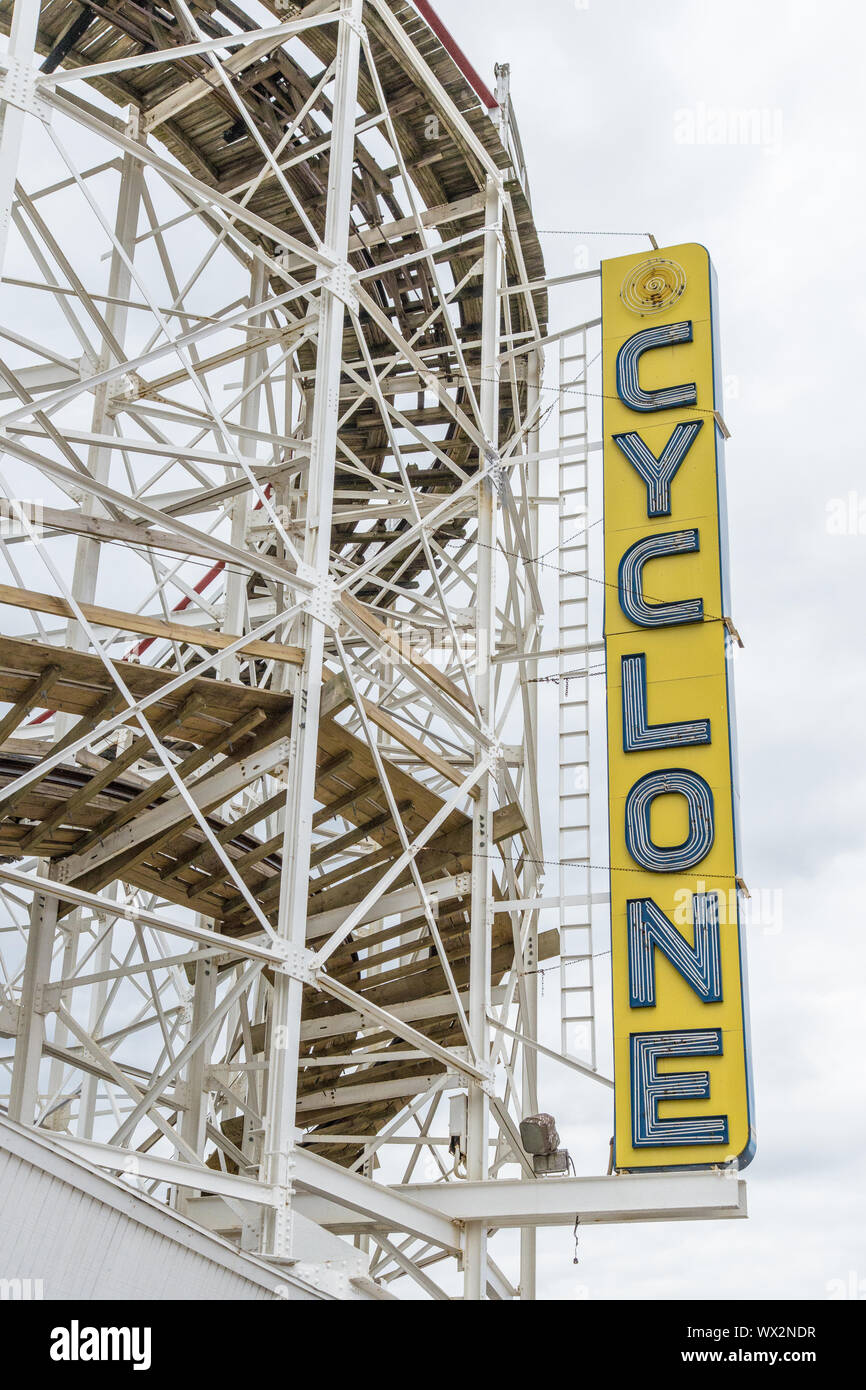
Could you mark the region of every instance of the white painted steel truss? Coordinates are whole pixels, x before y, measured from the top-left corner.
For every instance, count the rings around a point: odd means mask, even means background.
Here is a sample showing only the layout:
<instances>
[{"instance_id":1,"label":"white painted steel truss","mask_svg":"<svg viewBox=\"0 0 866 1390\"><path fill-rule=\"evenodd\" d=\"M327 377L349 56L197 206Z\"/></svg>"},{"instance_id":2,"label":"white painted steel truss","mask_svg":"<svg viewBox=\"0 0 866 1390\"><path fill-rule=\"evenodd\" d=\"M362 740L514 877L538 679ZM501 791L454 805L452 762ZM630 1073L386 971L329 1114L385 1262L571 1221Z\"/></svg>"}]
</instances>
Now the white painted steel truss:
<instances>
[{"instance_id":1,"label":"white painted steel truss","mask_svg":"<svg viewBox=\"0 0 866 1390\"><path fill-rule=\"evenodd\" d=\"M538 1109L538 1018L538 961L558 955L557 933L539 931L542 838L537 735L542 606L538 572L541 393L547 295L503 70L490 114L411 5L394 0L293 3L50 3L16 0L3 70L0 198L4 310L0 323L0 525L3 543L0 751L0 866L3 1070L10 1117L48 1130L78 1153L274 1261L298 1260L297 1222L349 1234L381 1285L408 1276L424 1296L446 1297L429 1266L457 1258L470 1300L517 1294L486 1250L490 1228L522 1228L520 1297L535 1297L535 1227L573 1219L582 1188L537 1180L518 1140L519 1119ZM742 1214L738 1186L706 1177L683 1187L594 1179L587 1220ZM468 1095L465 1152L448 1153L443 1096ZM594 1064L564 1057L578 1087L595 1082Z\"/></svg>"}]
</instances>

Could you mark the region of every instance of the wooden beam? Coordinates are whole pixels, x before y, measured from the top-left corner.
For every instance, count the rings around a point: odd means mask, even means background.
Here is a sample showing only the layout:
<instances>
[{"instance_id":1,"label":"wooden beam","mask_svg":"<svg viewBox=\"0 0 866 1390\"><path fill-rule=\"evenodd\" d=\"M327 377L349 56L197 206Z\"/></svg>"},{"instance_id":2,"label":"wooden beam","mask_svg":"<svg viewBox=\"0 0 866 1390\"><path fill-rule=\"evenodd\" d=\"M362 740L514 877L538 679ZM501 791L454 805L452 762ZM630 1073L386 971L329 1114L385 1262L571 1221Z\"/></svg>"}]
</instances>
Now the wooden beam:
<instances>
[{"instance_id":1,"label":"wooden beam","mask_svg":"<svg viewBox=\"0 0 866 1390\"><path fill-rule=\"evenodd\" d=\"M120 708L124 701L119 691L110 690L91 713L78 719L68 731L64 737L52 744L43 744L40 739L36 755L41 757L58 752L95 728L100 721L111 718ZM39 783L35 782L13 797L0 797L0 815L7 817L12 816L19 802L35 790ZM29 751L27 745L36 740L17 740L14 747L4 751L17 751L26 755Z\"/></svg>"},{"instance_id":2,"label":"wooden beam","mask_svg":"<svg viewBox=\"0 0 866 1390\"><path fill-rule=\"evenodd\" d=\"M230 843L252 827L273 814L282 812L285 807L286 793L283 789L236 820L223 827L216 836L218 843L224 846ZM191 864L201 873L207 872L212 862L217 863L217 857L211 846L205 841L199 829L193 825L186 832L193 838L193 844L162 871L160 876L163 880L170 879ZM352 751L346 750L317 767L316 783L347 766L352 761Z\"/></svg>"},{"instance_id":3,"label":"wooden beam","mask_svg":"<svg viewBox=\"0 0 866 1390\"><path fill-rule=\"evenodd\" d=\"M47 693L60 674L60 667L51 665L35 678L24 695L20 698L0 721L0 744L20 725L34 707Z\"/></svg>"},{"instance_id":4,"label":"wooden beam","mask_svg":"<svg viewBox=\"0 0 866 1390\"><path fill-rule=\"evenodd\" d=\"M113 781L117 780L140 756L150 750L151 744L143 731L138 737L134 738L125 750L112 759L77 791L63 801L25 836L20 848L28 852L36 847L53 830L64 822L71 824L77 814ZM187 715L202 709L204 702L200 696L194 695L187 699L179 709L169 711L160 717L151 721L151 728L158 737L168 734L172 729L180 726Z\"/></svg>"},{"instance_id":5,"label":"wooden beam","mask_svg":"<svg viewBox=\"0 0 866 1390\"><path fill-rule=\"evenodd\" d=\"M382 791L378 777L366 781L356 788L350 788L345 794L329 804L325 805L313 815L312 824L314 829L330 820L347 807L361 800L366 799L371 792Z\"/></svg>"},{"instance_id":6,"label":"wooden beam","mask_svg":"<svg viewBox=\"0 0 866 1390\"><path fill-rule=\"evenodd\" d=\"M185 757L174 769L175 776L185 779L226 749L232 757L236 756L233 745L246 740L267 717L261 710L255 709L244 713L231 727L219 731L214 737ZM165 773L146 787L116 812L102 820L76 844L75 853L82 854L98 841L114 833L148 809L161 797L171 791L174 781L171 774ZM153 847L140 848L136 855L148 853ZM177 834L173 826L168 834ZM128 863L136 862L131 858Z\"/></svg>"},{"instance_id":7,"label":"wooden beam","mask_svg":"<svg viewBox=\"0 0 866 1390\"><path fill-rule=\"evenodd\" d=\"M311 869L351 847L355 844L371 835L373 831L392 822L391 810L386 810L377 816L355 826L350 830L335 838L324 842L316 847L311 854L310 863ZM401 816L411 808L411 802L403 801L397 804L397 812Z\"/></svg>"},{"instance_id":8,"label":"wooden beam","mask_svg":"<svg viewBox=\"0 0 866 1390\"><path fill-rule=\"evenodd\" d=\"M78 606L87 620L99 626L116 629L146 636L181 642L211 650L223 650L240 640L239 635L196 629L184 624L168 622L143 615L83 603ZM71 605L61 597L0 584L0 603L74 620L76 616ZM254 639L244 645L240 654L300 666L303 662L303 651L298 647Z\"/></svg>"},{"instance_id":9,"label":"wooden beam","mask_svg":"<svg viewBox=\"0 0 866 1390\"><path fill-rule=\"evenodd\" d=\"M372 702L364 699L364 707L367 717L381 729L453 784L459 786L465 779L465 774L457 771L443 758L410 733L406 728ZM478 787L472 787L469 794L475 799L478 795Z\"/></svg>"}]
</instances>

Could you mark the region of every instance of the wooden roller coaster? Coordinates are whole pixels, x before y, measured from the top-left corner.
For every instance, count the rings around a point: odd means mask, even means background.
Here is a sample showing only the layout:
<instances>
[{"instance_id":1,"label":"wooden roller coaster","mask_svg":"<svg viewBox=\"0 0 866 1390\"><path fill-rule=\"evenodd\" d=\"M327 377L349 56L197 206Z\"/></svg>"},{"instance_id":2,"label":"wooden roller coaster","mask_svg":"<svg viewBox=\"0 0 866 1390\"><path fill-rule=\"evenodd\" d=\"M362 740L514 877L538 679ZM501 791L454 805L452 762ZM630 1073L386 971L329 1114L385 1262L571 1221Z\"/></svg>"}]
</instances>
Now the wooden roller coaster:
<instances>
[{"instance_id":1,"label":"wooden roller coaster","mask_svg":"<svg viewBox=\"0 0 866 1390\"><path fill-rule=\"evenodd\" d=\"M540 932L531 906L541 855L531 657L539 648L537 501L540 354L548 316L543 264L504 70L494 100L409 2L387 0L236 5L230 0L50 0L41 7L1 0L0 24L10 35L6 96L29 42L39 70L14 108L34 117L46 154L24 158L7 121L2 168L18 154L4 292L12 297L0 393L2 446L16 469L4 546L10 569L0 590L0 873L28 955L9 975L4 1032L14 1040L9 1113L62 1134L176 1161L177 1191L212 1192L204 1171L291 1187L281 1163L293 1144L370 1178L396 1125L447 1084L470 1092L470 1167L477 1177L519 1160L514 1126L533 1097L533 1060L514 1040L533 1037L538 963L558 953L557 932ZM285 1256L289 1237L266 1205L255 1248ZM183 922L200 935L177 946ZM488 1154L488 1114L500 1135Z\"/></svg>"}]
</instances>

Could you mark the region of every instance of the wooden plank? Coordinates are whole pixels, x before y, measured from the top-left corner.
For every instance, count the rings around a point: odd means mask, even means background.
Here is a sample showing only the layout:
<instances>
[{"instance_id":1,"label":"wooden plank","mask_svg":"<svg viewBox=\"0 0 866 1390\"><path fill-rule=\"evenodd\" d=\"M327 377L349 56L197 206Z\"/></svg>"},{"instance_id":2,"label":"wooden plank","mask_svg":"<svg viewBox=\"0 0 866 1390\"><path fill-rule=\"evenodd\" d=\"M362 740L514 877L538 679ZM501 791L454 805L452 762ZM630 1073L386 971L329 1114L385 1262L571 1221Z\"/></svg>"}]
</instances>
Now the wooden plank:
<instances>
[{"instance_id":1,"label":"wooden plank","mask_svg":"<svg viewBox=\"0 0 866 1390\"><path fill-rule=\"evenodd\" d=\"M313 815L312 824L314 830L358 801L366 799L370 793L378 791L381 797L382 792L378 778L362 783L358 788L354 787L332 802L326 804Z\"/></svg>"},{"instance_id":2,"label":"wooden plank","mask_svg":"<svg viewBox=\"0 0 866 1390\"><path fill-rule=\"evenodd\" d=\"M409 813L406 823L416 833L439 812L443 799L409 774L398 768L383 754L382 758L388 779L397 800L408 799L412 801L413 811ZM352 749L352 769L360 781L377 777L377 769L369 748L365 742L331 719L321 719L319 729L319 753L332 755L341 750ZM456 808L446 820L444 828L453 829L469 823L466 816Z\"/></svg>"},{"instance_id":3,"label":"wooden plank","mask_svg":"<svg viewBox=\"0 0 866 1390\"><path fill-rule=\"evenodd\" d=\"M465 779L465 773L457 771L444 759L408 731L395 719L386 713L371 701L364 700L364 706L367 717L380 728L391 736L405 748L417 756L433 769L448 779L452 784L459 786ZM476 786L470 789L469 795L476 799L480 792Z\"/></svg>"},{"instance_id":4,"label":"wooden plank","mask_svg":"<svg viewBox=\"0 0 866 1390\"><path fill-rule=\"evenodd\" d=\"M235 741L244 741L267 718L261 710L252 710L243 715L230 728L222 730L206 743L188 755L174 769L174 775L184 781L201 766L208 762L219 753L231 748ZM148 809L161 797L171 790L175 779L167 772L148 785L131 801L112 815L99 823L76 847L76 853L83 853L99 840L107 837ZM177 834L173 827L169 834Z\"/></svg>"},{"instance_id":5,"label":"wooden plank","mask_svg":"<svg viewBox=\"0 0 866 1390\"><path fill-rule=\"evenodd\" d=\"M30 712L48 692L60 674L60 668L55 664L44 669L34 680L26 692L14 705L0 721L0 745L20 725Z\"/></svg>"},{"instance_id":6,"label":"wooden plank","mask_svg":"<svg viewBox=\"0 0 866 1390\"><path fill-rule=\"evenodd\" d=\"M123 702L122 697L118 691L109 691L91 713L78 719L63 738L52 744L48 741L38 740L15 740L12 747L5 750L25 754L32 750L27 745L35 745L32 749L35 756L41 758L58 752L91 730L103 719L107 719L117 712ZM41 778L13 797L0 796L0 815L10 817L24 798L35 793ZM78 761L85 765L81 750Z\"/></svg>"},{"instance_id":7,"label":"wooden plank","mask_svg":"<svg viewBox=\"0 0 866 1390\"><path fill-rule=\"evenodd\" d=\"M13 703L21 697L30 679L50 664L59 663L62 673L52 690L51 705L60 712L91 717L108 693L118 693L100 658L94 655L27 640L0 636L0 699ZM150 720L180 707L190 694L200 694L205 702L202 712L191 715L178 731L178 737L197 743L213 734L216 722L230 723L247 709L261 707L273 719L280 719L291 709L292 697L283 693L195 675L182 687L150 704L148 714ZM114 661L125 683L136 701L156 695L177 678L177 674L133 661ZM124 721L138 728L135 715Z\"/></svg>"},{"instance_id":8,"label":"wooden plank","mask_svg":"<svg viewBox=\"0 0 866 1390\"><path fill-rule=\"evenodd\" d=\"M88 621L100 626L194 645L210 650L223 650L240 640L239 635L204 630L119 610L83 603L78 606ZM75 613L71 605L61 597L0 584L0 603L74 620ZM241 649L240 654L301 666L304 661L301 648L259 640L247 642Z\"/></svg>"},{"instance_id":9,"label":"wooden plank","mask_svg":"<svg viewBox=\"0 0 866 1390\"><path fill-rule=\"evenodd\" d=\"M73 822L77 812L136 762L141 755L149 751L151 744L143 732L117 757L109 761L75 793L57 806L40 824L32 828L22 842L22 848L28 852L36 848L48 834L64 822ZM158 738L180 725L185 715L202 706L201 697L192 696L179 711L173 711L163 715L159 720L153 721L151 727Z\"/></svg>"},{"instance_id":10,"label":"wooden plank","mask_svg":"<svg viewBox=\"0 0 866 1390\"><path fill-rule=\"evenodd\" d=\"M417 233L417 225L414 217L409 216L374 228L365 229L350 239L349 253L396 240ZM425 228L432 228L484 211L485 193L478 193L449 204L440 205L420 212L419 220Z\"/></svg>"}]
</instances>

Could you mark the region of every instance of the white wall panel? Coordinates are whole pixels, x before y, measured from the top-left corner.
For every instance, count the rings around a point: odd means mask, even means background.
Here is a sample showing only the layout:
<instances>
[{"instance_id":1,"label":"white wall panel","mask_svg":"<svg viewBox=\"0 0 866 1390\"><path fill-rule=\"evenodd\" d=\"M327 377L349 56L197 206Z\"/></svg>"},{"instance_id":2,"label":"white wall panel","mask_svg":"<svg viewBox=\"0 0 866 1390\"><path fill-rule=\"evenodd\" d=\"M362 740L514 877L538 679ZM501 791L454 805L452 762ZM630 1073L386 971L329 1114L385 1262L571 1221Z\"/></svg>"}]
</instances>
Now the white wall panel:
<instances>
[{"instance_id":1,"label":"white wall panel","mask_svg":"<svg viewBox=\"0 0 866 1390\"><path fill-rule=\"evenodd\" d=\"M0 1117L0 1280L21 1279L40 1280L44 1299L203 1300L241 1300L322 1299L322 1292L287 1272L272 1269L122 1183L64 1153L51 1140Z\"/></svg>"}]
</instances>

